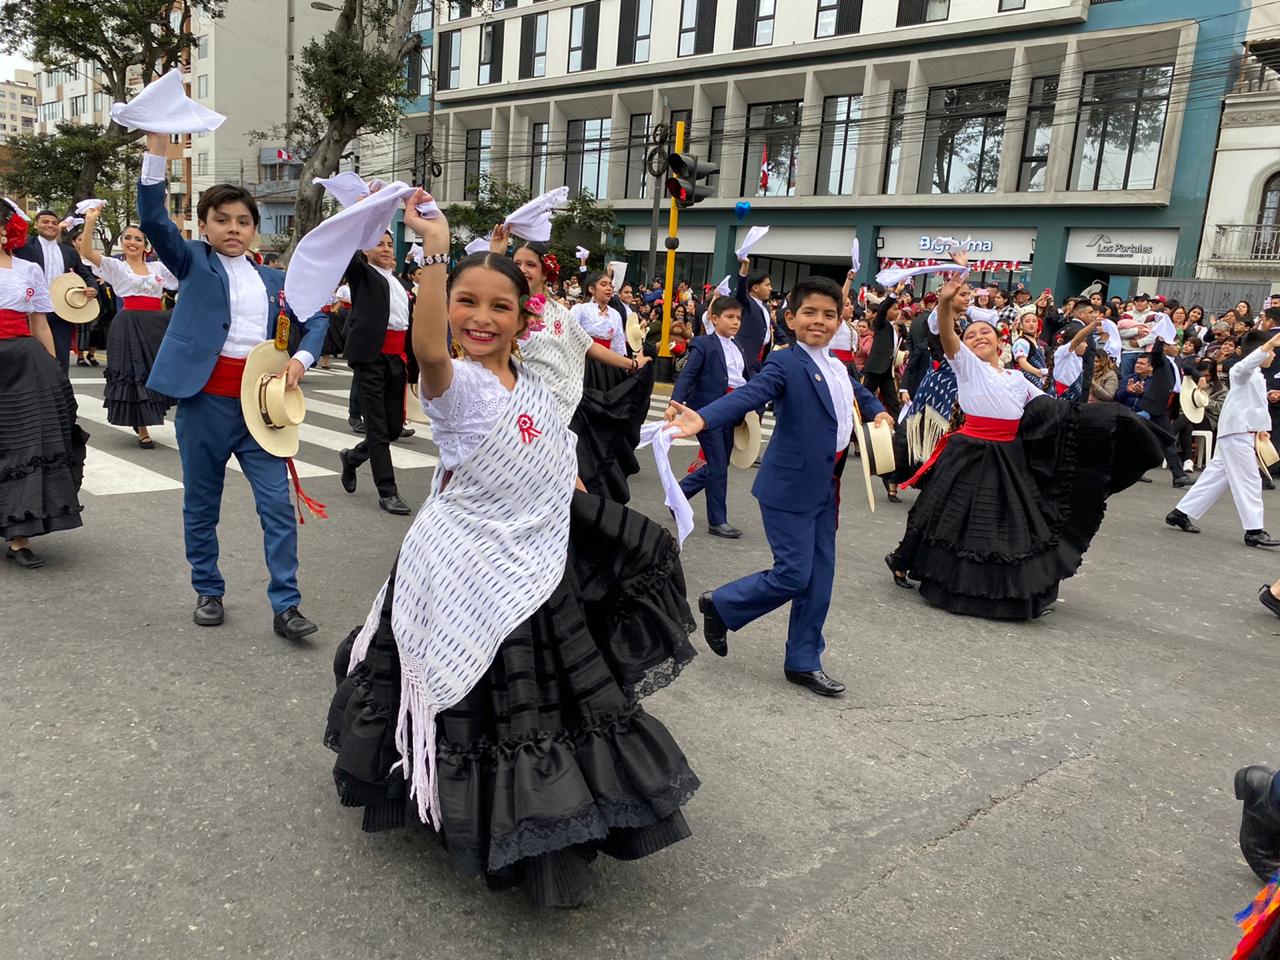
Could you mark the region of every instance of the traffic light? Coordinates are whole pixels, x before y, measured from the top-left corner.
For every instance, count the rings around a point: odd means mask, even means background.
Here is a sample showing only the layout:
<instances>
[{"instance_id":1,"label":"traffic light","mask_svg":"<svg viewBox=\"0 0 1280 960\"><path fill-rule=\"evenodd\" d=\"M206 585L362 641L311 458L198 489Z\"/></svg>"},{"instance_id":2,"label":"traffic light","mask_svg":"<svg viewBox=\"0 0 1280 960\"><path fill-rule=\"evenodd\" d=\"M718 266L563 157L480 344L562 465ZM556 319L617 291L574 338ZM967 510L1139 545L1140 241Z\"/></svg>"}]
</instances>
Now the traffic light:
<instances>
[{"instance_id":1,"label":"traffic light","mask_svg":"<svg viewBox=\"0 0 1280 960\"><path fill-rule=\"evenodd\" d=\"M717 165L700 160L692 154L671 152L667 157L667 166L671 174L666 183L666 191L679 208L688 208L712 195L711 187L703 181L719 173L719 169Z\"/></svg>"}]
</instances>

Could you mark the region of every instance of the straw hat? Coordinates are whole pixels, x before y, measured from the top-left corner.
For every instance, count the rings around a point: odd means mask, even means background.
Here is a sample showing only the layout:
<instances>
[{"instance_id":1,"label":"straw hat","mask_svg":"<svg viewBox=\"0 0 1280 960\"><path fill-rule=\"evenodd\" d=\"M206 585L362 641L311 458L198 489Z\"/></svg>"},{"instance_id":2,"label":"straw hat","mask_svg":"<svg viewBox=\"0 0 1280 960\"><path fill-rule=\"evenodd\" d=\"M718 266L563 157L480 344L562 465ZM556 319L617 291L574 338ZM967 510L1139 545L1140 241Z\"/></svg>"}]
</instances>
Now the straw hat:
<instances>
[{"instance_id":1,"label":"straw hat","mask_svg":"<svg viewBox=\"0 0 1280 960\"><path fill-rule=\"evenodd\" d=\"M894 432L892 428L884 424L861 422L860 416L857 423L860 451L860 461L870 508L874 513L875 507L875 500L871 477L885 475L890 473L895 469Z\"/></svg>"},{"instance_id":2,"label":"straw hat","mask_svg":"<svg viewBox=\"0 0 1280 960\"><path fill-rule=\"evenodd\" d=\"M68 272L56 277L50 285L50 295L54 313L61 319L74 324L85 324L96 320L99 314L99 304L95 293L78 275Z\"/></svg>"},{"instance_id":3,"label":"straw hat","mask_svg":"<svg viewBox=\"0 0 1280 960\"><path fill-rule=\"evenodd\" d=\"M759 415L754 411L750 411L734 429L733 448L730 454L730 461L733 466L743 469L751 468L759 456L762 440L761 425Z\"/></svg>"},{"instance_id":4,"label":"straw hat","mask_svg":"<svg viewBox=\"0 0 1280 960\"><path fill-rule=\"evenodd\" d=\"M1255 448L1259 462L1263 469L1267 470L1280 461L1280 455L1270 439L1265 440L1259 437L1255 441Z\"/></svg>"},{"instance_id":5,"label":"straw hat","mask_svg":"<svg viewBox=\"0 0 1280 960\"><path fill-rule=\"evenodd\" d=\"M1184 376L1179 396L1179 400L1182 413L1191 423L1198 424L1203 422L1209 401L1209 394L1201 388L1189 377Z\"/></svg>"},{"instance_id":6,"label":"straw hat","mask_svg":"<svg viewBox=\"0 0 1280 960\"><path fill-rule=\"evenodd\" d=\"M305 417L305 398L300 388L287 389L282 373L289 359L288 352L276 349L274 341L266 341L253 348L246 359L241 385L241 398L243 417L252 436L264 450L276 457L289 458L297 454L299 447L298 427Z\"/></svg>"}]
</instances>

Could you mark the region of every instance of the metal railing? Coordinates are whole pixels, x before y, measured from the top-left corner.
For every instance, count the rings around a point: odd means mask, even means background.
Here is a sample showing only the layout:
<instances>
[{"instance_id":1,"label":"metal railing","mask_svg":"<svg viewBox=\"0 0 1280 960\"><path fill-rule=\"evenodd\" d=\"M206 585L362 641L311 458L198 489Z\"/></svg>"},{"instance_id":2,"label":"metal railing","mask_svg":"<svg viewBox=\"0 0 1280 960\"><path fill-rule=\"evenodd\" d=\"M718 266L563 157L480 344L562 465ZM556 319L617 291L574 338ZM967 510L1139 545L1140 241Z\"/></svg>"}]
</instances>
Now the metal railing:
<instances>
[{"instance_id":1,"label":"metal railing","mask_svg":"<svg viewBox=\"0 0 1280 960\"><path fill-rule=\"evenodd\" d=\"M1251 55L1246 55L1242 62L1239 77L1233 88L1232 93L1238 94L1251 93L1269 93L1280 92L1280 78L1275 71Z\"/></svg>"},{"instance_id":2,"label":"metal railing","mask_svg":"<svg viewBox=\"0 0 1280 960\"><path fill-rule=\"evenodd\" d=\"M1211 260L1239 263L1280 264L1280 225L1236 224L1219 224L1214 227L1214 237Z\"/></svg>"}]
</instances>

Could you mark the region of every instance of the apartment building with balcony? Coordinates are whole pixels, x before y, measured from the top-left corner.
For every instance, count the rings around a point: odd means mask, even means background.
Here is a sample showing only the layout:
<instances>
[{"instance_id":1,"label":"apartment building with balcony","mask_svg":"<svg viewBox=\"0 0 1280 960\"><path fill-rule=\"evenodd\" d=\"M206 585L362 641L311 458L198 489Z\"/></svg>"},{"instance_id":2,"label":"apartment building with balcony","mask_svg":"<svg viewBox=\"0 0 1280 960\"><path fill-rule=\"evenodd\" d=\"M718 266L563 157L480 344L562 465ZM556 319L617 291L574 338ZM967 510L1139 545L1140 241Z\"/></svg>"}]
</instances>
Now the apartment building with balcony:
<instances>
[{"instance_id":1,"label":"apartment building with balcony","mask_svg":"<svg viewBox=\"0 0 1280 960\"><path fill-rule=\"evenodd\" d=\"M692 281L715 280L735 269L733 249L750 224L773 226L755 252L785 284L811 270L842 277L855 234L863 252L864 280L884 261L930 259L943 235L963 240L988 277L1068 290L1103 278L1118 293L1197 257L1219 115L1249 18L1248 0L952 0L678 0L511 0L480 16L464 3L450 4L433 28L435 112L411 111L403 124L409 137L431 134L445 175L433 189L447 201L466 201L480 172L525 183L536 191L563 184L595 194L616 207L633 260L643 264L649 245L653 180L644 173L645 135L658 120L685 120L692 150L720 165L714 196L680 216L680 272ZM733 210L741 200L753 205L744 221Z\"/></svg>"},{"instance_id":2,"label":"apartment building with balcony","mask_svg":"<svg viewBox=\"0 0 1280 960\"><path fill-rule=\"evenodd\" d=\"M35 133L38 105L38 96L35 86L34 74L30 71L16 70L13 79L0 78L0 144L18 135L29 135Z\"/></svg>"}]
</instances>

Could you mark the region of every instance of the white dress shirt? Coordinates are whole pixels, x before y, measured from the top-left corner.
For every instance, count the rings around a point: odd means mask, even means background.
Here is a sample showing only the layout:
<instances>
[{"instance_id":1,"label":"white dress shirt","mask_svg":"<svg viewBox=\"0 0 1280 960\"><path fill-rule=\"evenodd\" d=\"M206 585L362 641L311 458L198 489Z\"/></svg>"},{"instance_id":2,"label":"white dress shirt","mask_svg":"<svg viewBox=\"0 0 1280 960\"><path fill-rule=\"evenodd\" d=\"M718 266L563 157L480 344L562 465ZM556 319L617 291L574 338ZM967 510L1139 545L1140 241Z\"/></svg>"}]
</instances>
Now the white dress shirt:
<instances>
[{"instance_id":1,"label":"white dress shirt","mask_svg":"<svg viewBox=\"0 0 1280 960\"><path fill-rule=\"evenodd\" d=\"M745 384L744 369L744 360L740 349L733 340L717 334L716 336L720 343L723 354L728 375L728 386L732 389L737 389Z\"/></svg>"},{"instance_id":2,"label":"white dress shirt","mask_svg":"<svg viewBox=\"0 0 1280 960\"><path fill-rule=\"evenodd\" d=\"M1266 394L1266 380L1260 369L1267 356L1258 348L1231 366L1229 373L1230 387L1220 413L1218 427L1219 436L1241 433L1268 431L1272 428Z\"/></svg>"},{"instance_id":3,"label":"white dress shirt","mask_svg":"<svg viewBox=\"0 0 1280 960\"><path fill-rule=\"evenodd\" d=\"M836 444L835 449L837 453L847 448L853 429L853 414L854 390L847 371L843 363L830 355L827 347L814 347L804 343L797 344L812 358L820 371L820 376L826 381L836 414L837 422Z\"/></svg>"},{"instance_id":4,"label":"white dress shirt","mask_svg":"<svg viewBox=\"0 0 1280 960\"><path fill-rule=\"evenodd\" d=\"M56 278L65 272L64 258L58 242L47 240L42 236L38 238L42 252L44 273L48 282L52 282Z\"/></svg>"},{"instance_id":5,"label":"white dress shirt","mask_svg":"<svg viewBox=\"0 0 1280 960\"><path fill-rule=\"evenodd\" d=\"M1083 358L1075 353L1069 343L1059 346L1054 353L1054 360L1053 379L1064 386L1070 388L1079 378L1083 371Z\"/></svg>"},{"instance_id":6,"label":"white dress shirt","mask_svg":"<svg viewBox=\"0 0 1280 960\"><path fill-rule=\"evenodd\" d=\"M771 314L768 308L764 302L752 296L751 299L762 309L765 322L765 327L763 343L767 345L771 342L772 334Z\"/></svg>"},{"instance_id":7,"label":"white dress shirt","mask_svg":"<svg viewBox=\"0 0 1280 960\"><path fill-rule=\"evenodd\" d=\"M230 294L230 326L221 353L222 357L245 358L253 348L266 339L269 303L265 285L258 273L244 256L229 257L219 253L217 255L228 275Z\"/></svg>"},{"instance_id":8,"label":"white dress shirt","mask_svg":"<svg viewBox=\"0 0 1280 960\"><path fill-rule=\"evenodd\" d=\"M399 280L392 272L381 267L370 264L387 282L389 290L389 314L387 328L389 332L407 331L409 320L409 305L408 294Z\"/></svg>"}]
</instances>

